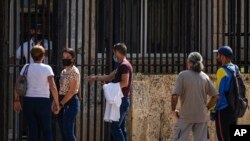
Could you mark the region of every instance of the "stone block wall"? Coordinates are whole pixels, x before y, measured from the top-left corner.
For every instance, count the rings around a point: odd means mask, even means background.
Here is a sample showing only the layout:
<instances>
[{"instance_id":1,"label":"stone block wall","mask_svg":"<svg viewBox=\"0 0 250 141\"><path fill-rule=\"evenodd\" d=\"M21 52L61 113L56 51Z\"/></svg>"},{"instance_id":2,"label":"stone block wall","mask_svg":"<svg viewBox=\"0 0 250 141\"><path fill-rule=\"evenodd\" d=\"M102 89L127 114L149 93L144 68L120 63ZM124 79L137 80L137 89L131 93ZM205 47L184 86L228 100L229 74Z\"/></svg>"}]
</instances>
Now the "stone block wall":
<instances>
[{"instance_id":1,"label":"stone block wall","mask_svg":"<svg viewBox=\"0 0 250 141\"><path fill-rule=\"evenodd\" d=\"M177 75L152 75L148 76L142 75L135 75L135 79L133 85L133 91L131 97L132 104L131 105L128 122L129 136L129 140L134 141L169 141L172 139L173 131L175 125L176 119L172 116L171 111L171 95L172 91ZM215 141L217 140L215 131L214 122L209 121L208 125L210 134L210 141ZM249 109L244 117L238 120L240 124L250 124L250 114ZM250 74L243 75L245 81L247 85L247 93L249 99L250 97L249 91L250 87ZM215 75L210 75L211 79L215 80ZM190 141L192 137L190 134Z\"/></svg>"}]
</instances>

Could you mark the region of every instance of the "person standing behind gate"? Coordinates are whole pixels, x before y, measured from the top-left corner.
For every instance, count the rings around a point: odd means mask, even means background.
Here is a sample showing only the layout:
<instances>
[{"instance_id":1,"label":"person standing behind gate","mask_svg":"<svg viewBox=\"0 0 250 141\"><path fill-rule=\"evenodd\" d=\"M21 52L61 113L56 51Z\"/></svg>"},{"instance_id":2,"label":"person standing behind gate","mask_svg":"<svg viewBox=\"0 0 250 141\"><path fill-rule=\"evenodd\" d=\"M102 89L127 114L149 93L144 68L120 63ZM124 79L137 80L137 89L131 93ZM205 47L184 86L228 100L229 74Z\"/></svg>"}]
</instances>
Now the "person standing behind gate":
<instances>
[{"instance_id":1,"label":"person standing behind gate","mask_svg":"<svg viewBox=\"0 0 250 141\"><path fill-rule=\"evenodd\" d=\"M55 104L54 105L54 111L52 112L59 113L59 107L58 94L56 86L54 80L54 74L50 66L42 63L44 58L45 51L43 47L39 45L37 45L31 49L31 55L34 61L34 63L29 64L27 75L27 81L28 83L26 95L23 98L23 112L28 124L28 141L39 141L39 131L42 131L44 136L44 140L48 141L52 141L52 137L51 116L51 110L50 91L51 89L53 99ZM15 91L14 110L18 113L21 109L20 98ZM20 74L23 75L24 71L27 66L27 63L21 70Z\"/></svg>"},{"instance_id":2,"label":"person standing behind gate","mask_svg":"<svg viewBox=\"0 0 250 141\"><path fill-rule=\"evenodd\" d=\"M188 140L188 136L190 131L192 130L193 136L194 141L207 141L208 131L207 121L210 119L207 113L210 108L214 106L218 98L218 93L215 88L213 84L207 75L202 71L203 67L202 60L202 56L197 52L191 52L188 57L187 66L188 70L183 71L179 74L174 87L172 96L171 101L171 106L173 115L178 118L177 121L173 138L173 141L184 141ZM178 97L180 97L181 106L179 112L176 108L178 101ZM211 96L210 100L207 104L207 95Z\"/></svg>"},{"instance_id":3,"label":"person standing behind gate","mask_svg":"<svg viewBox=\"0 0 250 141\"><path fill-rule=\"evenodd\" d=\"M237 121L237 117L236 119L233 115L232 109L229 106L226 96L226 94L228 94L230 88L231 78L233 77L233 73L228 73L225 69L224 67L228 68L234 72L238 69L238 66L232 63L231 60L233 56L233 52L231 48L228 46L223 46L217 50L214 50L214 52L217 52L217 62L222 66L217 70L216 77L216 88L218 89L220 98L219 99L214 110L215 110L215 123L216 127L217 137L219 141L229 141L230 139L230 134L229 126L232 125L236 125Z\"/></svg>"},{"instance_id":4,"label":"person standing behind gate","mask_svg":"<svg viewBox=\"0 0 250 141\"><path fill-rule=\"evenodd\" d=\"M88 76L87 79L89 82L98 81L111 81L114 83L120 83L120 86L122 90L123 95L122 102L120 108L120 118L118 122L112 121L111 125L112 135L115 141L127 141L126 119L128 112L129 107L130 105L130 101L129 97L131 88L132 80L132 75L133 71L132 66L128 60L126 59L127 49L126 45L123 43L118 43L114 45L113 51L114 55L113 58L116 63L118 63L118 65L116 69L108 75L98 76Z\"/></svg>"},{"instance_id":5,"label":"person standing behind gate","mask_svg":"<svg viewBox=\"0 0 250 141\"><path fill-rule=\"evenodd\" d=\"M26 63L33 63L34 61L32 57L30 55L30 50L36 45L42 45L45 49L45 56L44 60L43 60L45 64L48 64L48 58L50 55L48 54L49 50L52 51L52 42L44 38L44 35L42 31L42 25L40 24L34 24L30 29L30 33L31 37L30 40L25 42L20 46L16 49L16 55L16 59L22 59L24 56ZM14 63L15 62L14 59L15 59L13 56L10 60L10 63Z\"/></svg>"},{"instance_id":6,"label":"person standing behind gate","mask_svg":"<svg viewBox=\"0 0 250 141\"><path fill-rule=\"evenodd\" d=\"M60 77L60 81L59 79L60 85L59 95L60 103L59 101L60 107L60 111L57 117L60 129L62 135L63 141L76 141L75 132L75 122L77 114L80 109L80 103L77 95L79 90L80 80L80 73L78 69L74 64L74 63L76 59L76 55L74 50L70 48L67 48L63 50L62 62L65 67L62 71Z\"/></svg>"}]
</instances>

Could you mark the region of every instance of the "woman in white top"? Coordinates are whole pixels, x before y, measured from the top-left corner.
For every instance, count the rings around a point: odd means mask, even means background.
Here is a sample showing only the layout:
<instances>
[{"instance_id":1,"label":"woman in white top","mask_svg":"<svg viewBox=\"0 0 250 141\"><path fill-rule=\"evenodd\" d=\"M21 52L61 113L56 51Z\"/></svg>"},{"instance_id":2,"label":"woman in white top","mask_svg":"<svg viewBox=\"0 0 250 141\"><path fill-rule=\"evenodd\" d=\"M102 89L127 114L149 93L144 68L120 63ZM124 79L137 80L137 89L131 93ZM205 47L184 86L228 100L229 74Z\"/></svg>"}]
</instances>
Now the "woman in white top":
<instances>
[{"instance_id":1,"label":"woman in white top","mask_svg":"<svg viewBox=\"0 0 250 141\"><path fill-rule=\"evenodd\" d=\"M62 136L63 140L64 141L76 141L76 138L74 134L75 132L75 122L76 116L77 114L80 109L80 103L77 95L78 93L80 81L80 74L78 69L74 64L76 57L75 51L70 48L67 48L63 50L63 57L62 62L65 67L62 71L60 77L60 88L59 92L60 106L60 111L58 117L58 121Z\"/></svg>"},{"instance_id":2,"label":"woman in white top","mask_svg":"<svg viewBox=\"0 0 250 141\"><path fill-rule=\"evenodd\" d=\"M25 69L28 65L27 80L28 84L26 94L23 98L23 112L28 124L28 141L39 141L39 132L42 131L43 133L44 140L48 141L52 141L52 137L51 116L51 111L50 90L51 90L54 103L53 110L54 114L59 112L59 107L58 94L56 86L54 80L54 74L50 66L42 63L44 58L45 52L44 48L40 45L36 45L35 47L31 49L31 55L35 63L27 64L21 69L20 75L23 75ZM20 98L15 90L14 110L18 113L21 109Z\"/></svg>"}]
</instances>

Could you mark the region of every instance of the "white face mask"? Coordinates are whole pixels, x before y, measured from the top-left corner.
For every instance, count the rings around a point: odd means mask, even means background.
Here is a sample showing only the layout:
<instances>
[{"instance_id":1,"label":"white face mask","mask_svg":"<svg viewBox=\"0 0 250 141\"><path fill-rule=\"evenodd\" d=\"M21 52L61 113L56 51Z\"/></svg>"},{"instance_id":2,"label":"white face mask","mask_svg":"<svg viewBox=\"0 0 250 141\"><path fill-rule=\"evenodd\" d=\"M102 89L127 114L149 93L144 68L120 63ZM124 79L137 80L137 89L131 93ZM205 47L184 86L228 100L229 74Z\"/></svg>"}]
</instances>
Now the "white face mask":
<instances>
[{"instance_id":1,"label":"white face mask","mask_svg":"<svg viewBox=\"0 0 250 141\"><path fill-rule=\"evenodd\" d=\"M119 62L116 56L114 54L113 57L114 62L118 63Z\"/></svg>"}]
</instances>

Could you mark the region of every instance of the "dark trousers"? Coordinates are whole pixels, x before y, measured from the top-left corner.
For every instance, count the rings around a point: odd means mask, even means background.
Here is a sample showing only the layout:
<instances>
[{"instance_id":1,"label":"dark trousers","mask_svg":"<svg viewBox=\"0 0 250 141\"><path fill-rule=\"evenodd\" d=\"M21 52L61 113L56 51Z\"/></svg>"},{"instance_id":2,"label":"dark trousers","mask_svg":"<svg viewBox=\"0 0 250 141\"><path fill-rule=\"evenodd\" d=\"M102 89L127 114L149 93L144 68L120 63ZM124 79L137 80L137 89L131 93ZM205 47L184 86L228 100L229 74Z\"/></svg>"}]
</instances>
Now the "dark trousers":
<instances>
[{"instance_id":1,"label":"dark trousers","mask_svg":"<svg viewBox=\"0 0 250 141\"><path fill-rule=\"evenodd\" d=\"M130 101L128 97L124 97L123 96L122 101L120 108L120 117L119 122L112 122L111 125L111 129L112 135L115 141L127 141L127 135L126 124L126 120L128 112L129 107L130 105Z\"/></svg>"},{"instance_id":2,"label":"dark trousers","mask_svg":"<svg viewBox=\"0 0 250 141\"><path fill-rule=\"evenodd\" d=\"M215 125L216 123L216 129L217 137L219 141L230 141L230 125L236 125L237 121L237 119L233 117L233 114L230 108L228 106L227 108L220 110L219 109L216 113Z\"/></svg>"},{"instance_id":3,"label":"dark trousers","mask_svg":"<svg viewBox=\"0 0 250 141\"><path fill-rule=\"evenodd\" d=\"M75 122L77 114L80 108L80 103L78 98L77 95L74 95L64 106L60 111L57 118L58 120L58 122L62 136L63 141L76 141L75 132ZM59 98L60 100L63 99L63 96L60 96Z\"/></svg>"},{"instance_id":4,"label":"dark trousers","mask_svg":"<svg viewBox=\"0 0 250 141\"><path fill-rule=\"evenodd\" d=\"M39 136L40 130L43 134L43 136L44 140L48 141L52 141L52 136L51 117L51 103L49 98L44 98L28 97L24 97L23 100L23 108L24 116L27 122L28 126L28 141L39 141Z\"/></svg>"}]
</instances>

